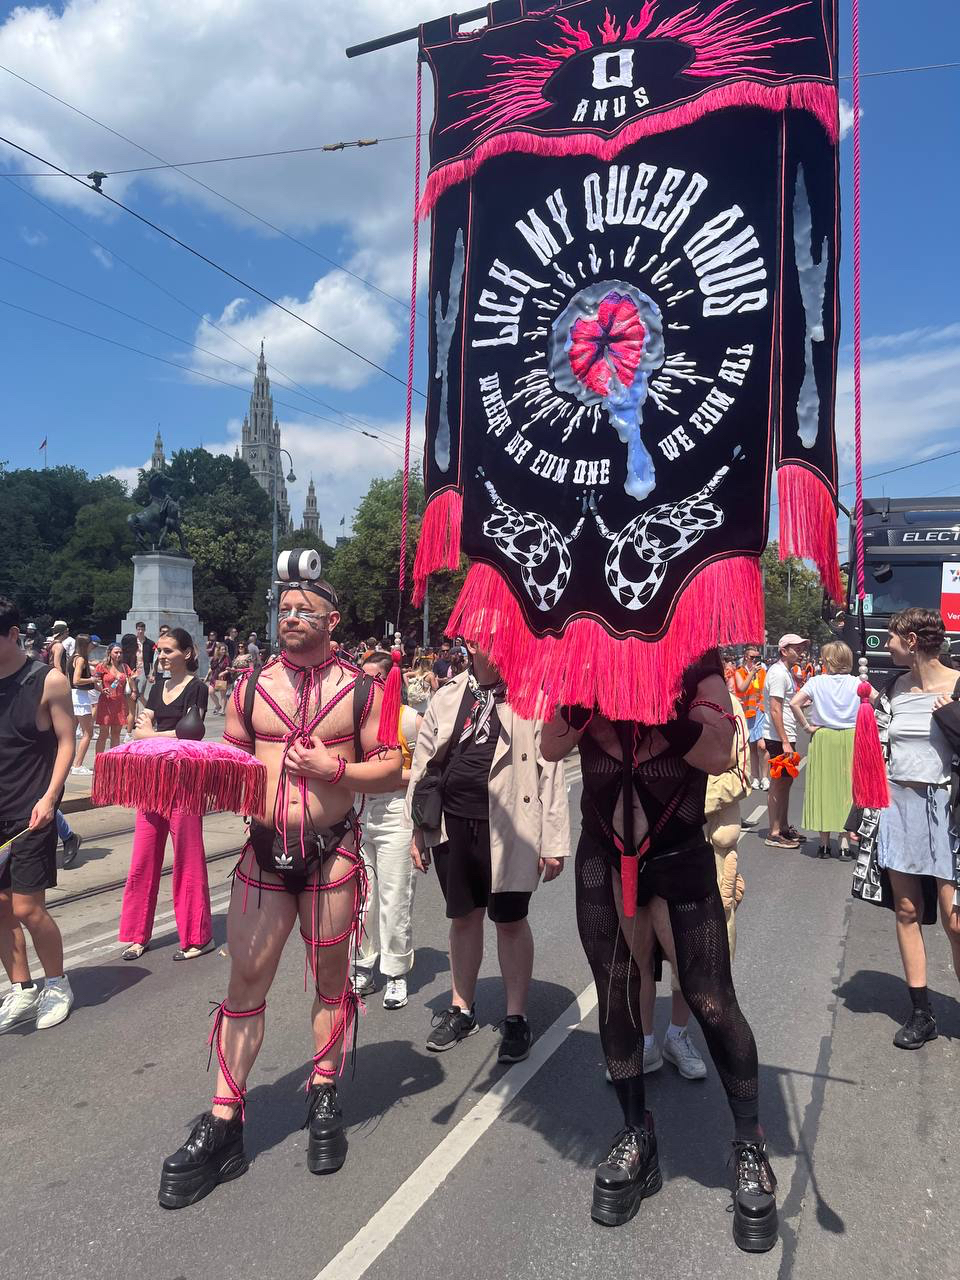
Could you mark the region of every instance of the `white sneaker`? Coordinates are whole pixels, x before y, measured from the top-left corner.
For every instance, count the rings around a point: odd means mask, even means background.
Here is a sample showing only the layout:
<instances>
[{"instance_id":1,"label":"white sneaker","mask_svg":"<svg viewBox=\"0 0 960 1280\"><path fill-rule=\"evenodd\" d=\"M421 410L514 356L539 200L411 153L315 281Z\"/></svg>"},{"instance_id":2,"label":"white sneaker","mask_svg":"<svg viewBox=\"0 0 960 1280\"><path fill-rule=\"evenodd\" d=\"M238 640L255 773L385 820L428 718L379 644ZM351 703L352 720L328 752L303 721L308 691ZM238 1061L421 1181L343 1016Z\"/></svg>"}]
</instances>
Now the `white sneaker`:
<instances>
[{"instance_id":1,"label":"white sneaker","mask_svg":"<svg viewBox=\"0 0 960 1280\"><path fill-rule=\"evenodd\" d=\"M71 768L71 774L76 775L91 775L93 771L89 768L85 766L75 766Z\"/></svg>"},{"instance_id":2,"label":"white sneaker","mask_svg":"<svg viewBox=\"0 0 960 1280\"><path fill-rule=\"evenodd\" d=\"M68 977L64 976L59 978L47 978L37 1006L36 1024L38 1029L47 1029L59 1025L68 1017L74 1002L74 998Z\"/></svg>"},{"instance_id":3,"label":"white sneaker","mask_svg":"<svg viewBox=\"0 0 960 1280\"><path fill-rule=\"evenodd\" d=\"M763 778L760 784L760 789L764 792L768 792L770 788L770 782L769 778Z\"/></svg>"},{"instance_id":4,"label":"white sneaker","mask_svg":"<svg viewBox=\"0 0 960 1280\"><path fill-rule=\"evenodd\" d=\"M760 778L753 777L751 784L752 790L759 790L761 786Z\"/></svg>"},{"instance_id":5,"label":"white sneaker","mask_svg":"<svg viewBox=\"0 0 960 1280\"><path fill-rule=\"evenodd\" d=\"M355 973L353 984L354 992L361 997L365 997L374 994L378 988L374 974L372 970L365 969L358 966Z\"/></svg>"},{"instance_id":6,"label":"white sneaker","mask_svg":"<svg viewBox=\"0 0 960 1280\"><path fill-rule=\"evenodd\" d=\"M386 984L383 997L383 1005L385 1009L392 1010L398 1009L407 1005L408 1001L406 977L401 976L388 978Z\"/></svg>"},{"instance_id":7,"label":"white sneaker","mask_svg":"<svg viewBox=\"0 0 960 1280\"><path fill-rule=\"evenodd\" d=\"M19 1024L34 1019L41 993L39 986L23 989L19 984L15 984L13 989L0 1004L0 1033L4 1033Z\"/></svg>"},{"instance_id":8,"label":"white sneaker","mask_svg":"<svg viewBox=\"0 0 960 1280\"><path fill-rule=\"evenodd\" d=\"M648 1074L658 1070L663 1066L663 1057L659 1045L655 1039L652 1044L648 1046L645 1043L643 1055L643 1070L644 1074Z\"/></svg>"},{"instance_id":9,"label":"white sneaker","mask_svg":"<svg viewBox=\"0 0 960 1280\"><path fill-rule=\"evenodd\" d=\"M666 1035L663 1046L663 1057L674 1065L684 1079L704 1079L707 1074L706 1065L684 1029L679 1035Z\"/></svg>"}]
</instances>

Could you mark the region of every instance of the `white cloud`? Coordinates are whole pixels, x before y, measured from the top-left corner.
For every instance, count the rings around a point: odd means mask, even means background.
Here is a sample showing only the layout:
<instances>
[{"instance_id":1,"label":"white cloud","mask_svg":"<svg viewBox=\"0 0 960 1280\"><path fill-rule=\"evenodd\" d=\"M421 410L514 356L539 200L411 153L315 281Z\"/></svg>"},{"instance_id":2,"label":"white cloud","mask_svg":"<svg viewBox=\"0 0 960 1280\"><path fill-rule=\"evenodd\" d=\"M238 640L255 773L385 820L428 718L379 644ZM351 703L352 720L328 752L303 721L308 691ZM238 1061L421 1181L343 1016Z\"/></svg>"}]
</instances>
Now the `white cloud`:
<instances>
[{"instance_id":1,"label":"white cloud","mask_svg":"<svg viewBox=\"0 0 960 1280\"><path fill-rule=\"evenodd\" d=\"M842 98L839 100L839 110L840 140L845 138L853 131L854 116L852 103ZM859 117L862 122L864 113L861 107Z\"/></svg>"},{"instance_id":2,"label":"white cloud","mask_svg":"<svg viewBox=\"0 0 960 1280\"><path fill-rule=\"evenodd\" d=\"M372 376L371 366L269 304L240 298L233 300L215 320L218 329L206 320L197 326L196 344L235 363L252 362L220 329L255 352L264 338L268 362L294 381L311 384L324 383L339 390L353 390ZM306 298L284 297L278 299L284 306L386 369L391 367L390 356L403 330L400 312L350 277L338 272L331 272L317 279ZM251 376L202 353L194 353L193 364L201 371L249 388ZM279 392L285 379L273 371L274 392Z\"/></svg>"},{"instance_id":3,"label":"white cloud","mask_svg":"<svg viewBox=\"0 0 960 1280\"><path fill-rule=\"evenodd\" d=\"M412 134L415 115L415 44L410 43L350 61L343 55L346 45L414 24L424 16L422 0L322 0L272 0L267 18L261 0L69 0L61 6L15 7L0 28L0 62L172 161L267 151L360 138ZM343 259L357 255L376 282L404 296L408 276L413 144L409 138L341 152L319 152L195 168L187 171L265 218L302 237L327 225L344 229ZM73 171L121 169L154 163L148 156L9 76L0 76L0 132ZM177 204L199 205L266 235L272 234L175 171L107 178L103 188L122 200L132 185L151 185ZM37 189L44 198L73 204L102 217L118 216L77 183L39 179ZM0 155L14 171L40 167L4 147ZM171 227L190 228L182 210L170 209ZM431 118L431 82L425 77L425 121Z\"/></svg>"},{"instance_id":4,"label":"white cloud","mask_svg":"<svg viewBox=\"0 0 960 1280\"><path fill-rule=\"evenodd\" d=\"M139 480L139 471L149 468L150 464L149 458L138 466L116 466L103 474L114 477L121 481L127 489L128 495L132 492Z\"/></svg>"},{"instance_id":5,"label":"white cloud","mask_svg":"<svg viewBox=\"0 0 960 1280\"><path fill-rule=\"evenodd\" d=\"M875 337L864 343L862 371L863 446L865 466L913 460L939 452L956 442L960 413L960 324L950 324L940 329L926 328ZM846 474L852 468L854 431L853 374L850 350L844 349L838 378L837 429L841 468Z\"/></svg>"},{"instance_id":6,"label":"white cloud","mask_svg":"<svg viewBox=\"0 0 960 1280\"><path fill-rule=\"evenodd\" d=\"M20 227L19 234L22 241L32 248L40 247L47 243L48 239L47 235L41 231L35 229L24 227Z\"/></svg>"},{"instance_id":7,"label":"white cloud","mask_svg":"<svg viewBox=\"0 0 960 1280\"><path fill-rule=\"evenodd\" d=\"M114 260L111 254L98 245L92 245L91 252L94 257L105 269L110 270L113 268Z\"/></svg>"}]
</instances>

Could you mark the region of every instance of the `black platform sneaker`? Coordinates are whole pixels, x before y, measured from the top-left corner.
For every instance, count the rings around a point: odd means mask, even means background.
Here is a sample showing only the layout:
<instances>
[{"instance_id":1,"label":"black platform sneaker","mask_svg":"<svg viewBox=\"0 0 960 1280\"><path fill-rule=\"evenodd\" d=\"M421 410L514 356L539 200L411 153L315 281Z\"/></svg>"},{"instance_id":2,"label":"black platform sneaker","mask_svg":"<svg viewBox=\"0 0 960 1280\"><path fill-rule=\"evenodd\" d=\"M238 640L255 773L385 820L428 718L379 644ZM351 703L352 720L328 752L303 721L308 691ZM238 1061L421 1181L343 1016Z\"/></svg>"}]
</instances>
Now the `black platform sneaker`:
<instances>
[{"instance_id":1,"label":"black platform sneaker","mask_svg":"<svg viewBox=\"0 0 960 1280\"><path fill-rule=\"evenodd\" d=\"M629 1221L637 1212L642 1200L661 1190L662 1179L652 1118L648 1112L643 1129L628 1126L619 1132L608 1155L596 1170L591 1216L594 1221L609 1226L621 1225Z\"/></svg>"},{"instance_id":2,"label":"black platform sneaker","mask_svg":"<svg viewBox=\"0 0 960 1280\"><path fill-rule=\"evenodd\" d=\"M319 1174L336 1172L342 1167L346 1159L348 1144L343 1122L343 1116L338 1101L336 1085L332 1083L312 1083L309 1090L307 1117L303 1127L309 1127L307 1166L311 1173Z\"/></svg>"},{"instance_id":3,"label":"black platform sneaker","mask_svg":"<svg viewBox=\"0 0 960 1280\"><path fill-rule=\"evenodd\" d=\"M775 1197L777 1183L767 1157L764 1143L734 1141L735 1172L733 1237L740 1250L751 1252L765 1252L774 1247L778 1237L778 1215Z\"/></svg>"},{"instance_id":4,"label":"black platform sneaker","mask_svg":"<svg viewBox=\"0 0 960 1280\"><path fill-rule=\"evenodd\" d=\"M241 1176L248 1168L243 1142L243 1124L238 1113L230 1119L217 1118L208 1112L203 1115L194 1127L185 1143L163 1162L158 1200L161 1208L176 1209L194 1204L209 1194L218 1184Z\"/></svg>"}]
</instances>

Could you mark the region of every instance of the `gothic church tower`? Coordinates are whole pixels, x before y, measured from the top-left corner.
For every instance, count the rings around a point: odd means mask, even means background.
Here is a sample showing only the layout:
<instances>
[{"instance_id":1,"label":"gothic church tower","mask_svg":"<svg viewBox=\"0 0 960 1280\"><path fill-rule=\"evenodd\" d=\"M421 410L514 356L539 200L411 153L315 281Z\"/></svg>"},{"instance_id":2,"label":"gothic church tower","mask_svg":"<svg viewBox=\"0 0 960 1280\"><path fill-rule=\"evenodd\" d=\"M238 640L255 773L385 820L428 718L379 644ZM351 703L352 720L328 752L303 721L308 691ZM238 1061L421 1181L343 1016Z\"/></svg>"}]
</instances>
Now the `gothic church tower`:
<instances>
[{"instance_id":1,"label":"gothic church tower","mask_svg":"<svg viewBox=\"0 0 960 1280\"><path fill-rule=\"evenodd\" d=\"M281 532L290 530L290 509L283 477L283 460L278 454L281 442L279 421L274 417L273 402L262 342L249 411L243 420L241 454L253 476L270 497L276 492L278 504L278 521ZM275 488L279 476L279 491Z\"/></svg>"}]
</instances>

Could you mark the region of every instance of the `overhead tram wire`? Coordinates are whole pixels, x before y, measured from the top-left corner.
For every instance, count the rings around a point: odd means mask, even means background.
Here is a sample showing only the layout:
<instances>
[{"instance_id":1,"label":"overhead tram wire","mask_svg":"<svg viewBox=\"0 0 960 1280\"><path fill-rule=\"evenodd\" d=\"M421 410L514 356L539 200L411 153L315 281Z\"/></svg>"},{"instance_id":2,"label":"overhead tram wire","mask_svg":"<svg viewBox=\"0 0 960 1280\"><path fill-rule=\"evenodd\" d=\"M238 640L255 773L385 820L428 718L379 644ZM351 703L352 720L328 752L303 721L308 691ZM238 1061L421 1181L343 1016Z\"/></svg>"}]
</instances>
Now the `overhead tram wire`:
<instances>
[{"instance_id":1,"label":"overhead tram wire","mask_svg":"<svg viewBox=\"0 0 960 1280\"><path fill-rule=\"evenodd\" d=\"M183 371L225 387L246 397L246 391L237 385L194 368L60 319L34 310L0 297L0 305L82 335ZM275 399L275 403L292 410L331 424L340 429L350 430L374 440L399 458L403 455L394 444L373 433L334 420L301 406L293 405Z\"/></svg>"},{"instance_id":2,"label":"overhead tram wire","mask_svg":"<svg viewBox=\"0 0 960 1280\"><path fill-rule=\"evenodd\" d=\"M413 139L415 134L403 134L341 142L234 155L178 162L165 162L147 166L141 166L103 171L105 177L120 176L225 163L320 152L331 152L345 149L362 148L387 142ZM61 174L40 171L10 173L3 176L20 178L61 177ZM69 176L82 177L88 176L78 171ZM0 70L10 71L7 67L0 67Z\"/></svg>"},{"instance_id":3,"label":"overhead tram wire","mask_svg":"<svg viewBox=\"0 0 960 1280\"><path fill-rule=\"evenodd\" d=\"M69 177L85 189L93 192L130 215L244 288L249 290L268 303L405 388L407 381L333 336L219 263L135 210L101 190L94 188L46 158L0 135L0 142L17 150ZM426 399L425 394L417 388L412 388L422 399Z\"/></svg>"},{"instance_id":4,"label":"overhead tram wire","mask_svg":"<svg viewBox=\"0 0 960 1280\"><path fill-rule=\"evenodd\" d=\"M259 358L256 350L247 346L226 329L179 297L119 253L67 217L63 213L17 182L10 181L12 187L107 253L160 292L183 308L190 314L219 333L256 360ZM284 389L291 391L295 389L306 398L370 431L374 431L385 439L401 443L401 439L390 432L377 428L363 419L323 400L268 360L267 367L277 377L283 378L288 385Z\"/></svg>"},{"instance_id":5,"label":"overhead tram wire","mask_svg":"<svg viewBox=\"0 0 960 1280\"><path fill-rule=\"evenodd\" d=\"M0 63L0 69L40 93L108 132L122 141L158 161L165 167L176 170L189 180L246 215L358 281L408 311L409 303L388 292L314 247L292 235L191 174L184 171L182 166L173 165L163 157L62 98ZM61 174L80 180L74 174L59 170ZM41 158L33 156L42 163L50 164ZM56 169L60 166L50 166Z\"/></svg>"}]
</instances>

